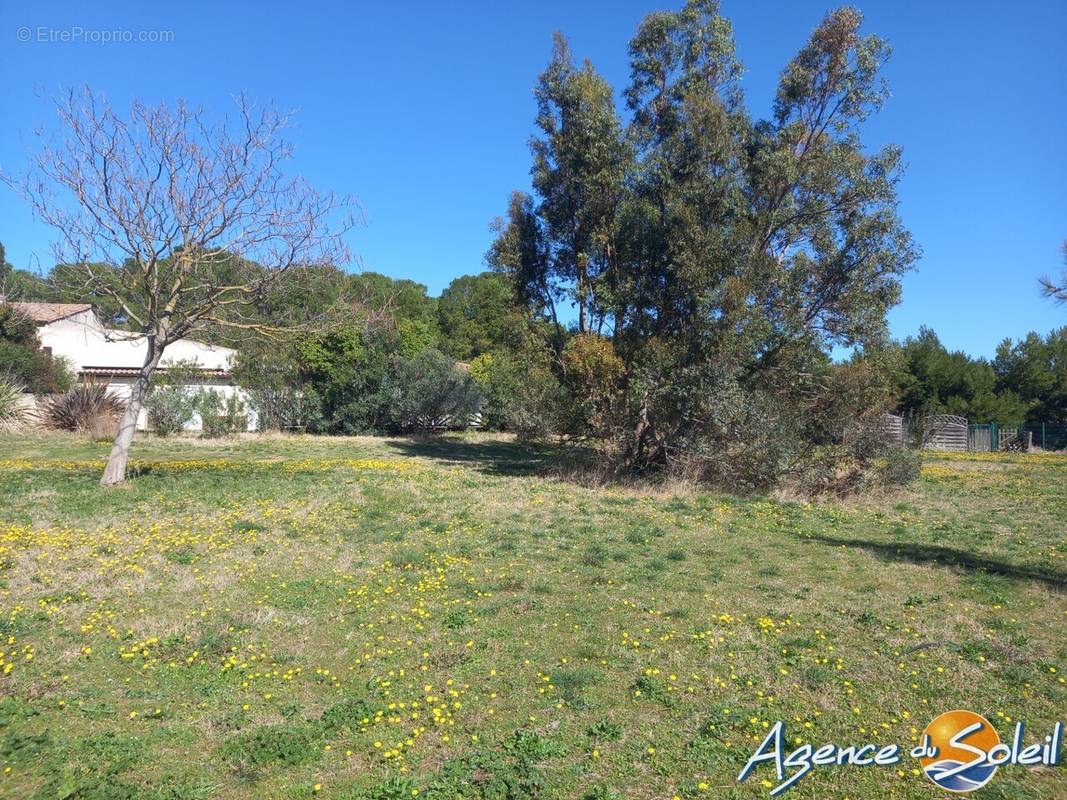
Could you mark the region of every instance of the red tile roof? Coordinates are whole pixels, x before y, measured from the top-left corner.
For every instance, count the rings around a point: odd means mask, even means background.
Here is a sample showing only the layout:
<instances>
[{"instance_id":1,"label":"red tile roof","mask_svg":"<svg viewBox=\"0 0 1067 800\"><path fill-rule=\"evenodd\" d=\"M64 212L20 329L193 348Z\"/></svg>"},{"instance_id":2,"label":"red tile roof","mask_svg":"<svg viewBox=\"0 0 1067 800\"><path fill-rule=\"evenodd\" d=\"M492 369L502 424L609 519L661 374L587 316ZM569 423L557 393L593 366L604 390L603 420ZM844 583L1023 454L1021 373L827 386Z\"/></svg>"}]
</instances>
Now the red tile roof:
<instances>
[{"instance_id":1,"label":"red tile roof","mask_svg":"<svg viewBox=\"0 0 1067 800\"><path fill-rule=\"evenodd\" d=\"M116 377L123 376L135 376L139 374L140 368L134 367L85 366L79 370L79 374L87 376L101 376L105 377L112 376ZM193 374L197 377L219 378L228 379L231 374L225 369L197 369ZM156 372L163 374L167 373L168 367L156 367Z\"/></svg>"},{"instance_id":2,"label":"red tile roof","mask_svg":"<svg viewBox=\"0 0 1067 800\"><path fill-rule=\"evenodd\" d=\"M16 302L11 304L16 311L26 315L39 324L45 324L57 321L91 309L91 305L86 303L73 304L64 303Z\"/></svg>"}]
</instances>

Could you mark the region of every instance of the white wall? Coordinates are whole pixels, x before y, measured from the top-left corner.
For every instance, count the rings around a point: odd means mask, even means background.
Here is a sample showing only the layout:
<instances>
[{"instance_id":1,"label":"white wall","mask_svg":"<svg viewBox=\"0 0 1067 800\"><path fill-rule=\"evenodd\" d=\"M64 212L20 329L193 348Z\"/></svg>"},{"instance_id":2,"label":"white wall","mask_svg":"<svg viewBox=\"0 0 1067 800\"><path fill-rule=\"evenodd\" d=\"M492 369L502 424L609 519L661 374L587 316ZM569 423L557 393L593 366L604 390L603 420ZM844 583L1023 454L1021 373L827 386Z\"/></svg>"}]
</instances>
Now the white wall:
<instances>
[{"instance_id":1,"label":"white wall","mask_svg":"<svg viewBox=\"0 0 1067 800\"><path fill-rule=\"evenodd\" d=\"M43 347L50 348L53 356L65 359L76 374L88 367L139 369L143 365L147 351L145 336L105 328L91 309L39 327L38 334ZM231 349L186 339L181 339L167 346L163 355L162 366L179 361L196 361L199 367L208 370L228 370L237 351ZM255 430L256 419L247 406L247 393L228 379L206 377L198 378L198 383L189 385L190 390L215 389L224 399L235 395L245 403L249 419L249 430ZM108 387L125 400L130 397L135 376L110 376ZM138 421L138 429L147 429L147 414L142 408ZM198 416L188 428L199 431L201 422Z\"/></svg>"},{"instance_id":2,"label":"white wall","mask_svg":"<svg viewBox=\"0 0 1067 800\"><path fill-rule=\"evenodd\" d=\"M201 390L214 390L225 400L234 395L245 404L245 413L248 419L248 430L252 431L257 430L257 421L253 412L248 407L248 395L243 389L223 379L213 380L209 378L205 378L194 384L185 384L191 393ZM116 376L109 381L108 388L125 401L130 398L135 377ZM147 412L143 407L138 417L137 430L149 430ZM198 413L185 428L190 431L199 431L203 427Z\"/></svg>"},{"instance_id":3,"label":"white wall","mask_svg":"<svg viewBox=\"0 0 1067 800\"><path fill-rule=\"evenodd\" d=\"M144 336L105 328L90 310L39 327L38 333L42 346L51 348L53 355L67 359L75 370L87 367L110 367L139 368L143 365L147 351L147 343ZM196 359L203 369L228 369L232 358L235 354L234 350L191 340L183 339L173 343L166 348L164 358L171 361Z\"/></svg>"}]
</instances>

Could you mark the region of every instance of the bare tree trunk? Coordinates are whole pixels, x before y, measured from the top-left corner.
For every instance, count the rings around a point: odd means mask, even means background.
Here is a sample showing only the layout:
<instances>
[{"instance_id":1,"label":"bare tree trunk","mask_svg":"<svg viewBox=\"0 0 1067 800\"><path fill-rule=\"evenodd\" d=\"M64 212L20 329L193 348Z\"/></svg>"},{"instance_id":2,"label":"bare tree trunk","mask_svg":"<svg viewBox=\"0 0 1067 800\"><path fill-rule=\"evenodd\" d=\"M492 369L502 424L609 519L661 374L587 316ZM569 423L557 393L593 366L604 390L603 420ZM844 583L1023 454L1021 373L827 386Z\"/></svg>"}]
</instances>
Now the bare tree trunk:
<instances>
[{"instance_id":1,"label":"bare tree trunk","mask_svg":"<svg viewBox=\"0 0 1067 800\"><path fill-rule=\"evenodd\" d=\"M130 400L122 417L101 481L102 486L111 486L125 481L129 451L135 433L137 421L147 395L152 375L159 363L162 353L162 348L157 347L154 337L148 337L148 350L145 361L131 390Z\"/></svg>"}]
</instances>

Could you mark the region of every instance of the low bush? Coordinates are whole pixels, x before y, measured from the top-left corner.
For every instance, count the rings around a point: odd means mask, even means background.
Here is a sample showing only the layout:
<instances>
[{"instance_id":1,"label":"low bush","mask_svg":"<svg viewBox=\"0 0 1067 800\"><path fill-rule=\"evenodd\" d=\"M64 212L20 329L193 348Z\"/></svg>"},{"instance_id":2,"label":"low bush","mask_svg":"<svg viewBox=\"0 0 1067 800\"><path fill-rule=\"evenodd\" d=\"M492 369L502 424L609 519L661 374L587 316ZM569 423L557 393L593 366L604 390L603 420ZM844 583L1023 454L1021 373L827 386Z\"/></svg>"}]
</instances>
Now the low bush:
<instances>
[{"instance_id":1,"label":"low bush","mask_svg":"<svg viewBox=\"0 0 1067 800\"><path fill-rule=\"evenodd\" d=\"M14 379L0 375L0 428L20 426L27 420L28 412L22 402L24 387Z\"/></svg>"},{"instance_id":2,"label":"low bush","mask_svg":"<svg viewBox=\"0 0 1067 800\"><path fill-rule=\"evenodd\" d=\"M235 395L222 396L218 391L209 389L200 392L196 399L196 406L201 418L202 434L205 438L216 438L246 431L249 426L244 403Z\"/></svg>"},{"instance_id":3,"label":"low bush","mask_svg":"<svg viewBox=\"0 0 1067 800\"><path fill-rule=\"evenodd\" d=\"M106 385L90 380L75 386L66 392L45 398L41 406L41 418L46 426L58 429L87 433L94 438L107 438L115 435L119 418L125 410L126 403Z\"/></svg>"},{"instance_id":4,"label":"low bush","mask_svg":"<svg viewBox=\"0 0 1067 800\"><path fill-rule=\"evenodd\" d=\"M190 424L198 412L199 394L189 386L195 379L200 370L197 360L178 360L167 363L164 368L157 371L144 403L150 428L159 436L167 436L184 431Z\"/></svg>"},{"instance_id":5,"label":"low bush","mask_svg":"<svg viewBox=\"0 0 1067 800\"><path fill-rule=\"evenodd\" d=\"M482 394L471 376L457 367L451 359L434 349L426 349L409 359L396 359L383 384L382 393L388 415L395 429L404 432L424 433L451 427L465 427L470 417L479 411L482 401Z\"/></svg>"},{"instance_id":6,"label":"low bush","mask_svg":"<svg viewBox=\"0 0 1067 800\"><path fill-rule=\"evenodd\" d=\"M168 436L185 430L192 421L197 411L197 397L187 387L180 385L164 385L152 387L146 399L145 404L149 426L158 436Z\"/></svg>"},{"instance_id":7,"label":"low bush","mask_svg":"<svg viewBox=\"0 0 1067 800\"><path fill-rule=\"evenodd\" d=\"M256 414L257 426L259 431L278 430L321 430L324 424L321 401L317 392L311 387L288 386L259 386L248 390L248 407Z\"/></svg>"}]
</instances>

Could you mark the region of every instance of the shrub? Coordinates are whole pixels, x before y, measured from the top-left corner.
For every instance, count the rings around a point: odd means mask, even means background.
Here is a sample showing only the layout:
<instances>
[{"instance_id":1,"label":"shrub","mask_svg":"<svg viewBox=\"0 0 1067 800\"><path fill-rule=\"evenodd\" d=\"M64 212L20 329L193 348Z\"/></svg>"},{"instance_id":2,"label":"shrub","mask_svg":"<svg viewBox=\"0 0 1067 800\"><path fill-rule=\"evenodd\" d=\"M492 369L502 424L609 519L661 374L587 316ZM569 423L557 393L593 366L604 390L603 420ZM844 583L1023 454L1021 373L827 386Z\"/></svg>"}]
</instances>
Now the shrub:
<instances>
[{"instance_id":1,"label":"shrub","mask_svg":"<svg viewBox=\"0 0 1067 800\"><path fill-rule=\"evenodd\" d=\"M520 440L538 440L554 434L562 435L573 432L576 427L577 412L572 396L548 366L529 362L518 362L516 366L517 381L507 412L507 428L516 432Z\"/></svg>"},{"instance_id":2,"label":"shrub","mask_svg":"<svg viewBox=\"0 0 1067 800\"><path fill-rule=\"evenodd\" d=\"M383 395L383 386L393 368L399 343L396 331L387 326L357 323L302 340L295 345L291 358L298 380L295 385L312 388L320 401L321 413L313 430L319 432L354 434L382 428L388 420Z\"/></svg>"},{"instance_id":3,"label":"shrub","mask_svg":"<svg viewBox=\"0 0 1067 800\"><path fill-rule=\"evenodd\" d=\"M606 435L617 422L617 407L619 400L619 387L625 368L623 361L618 356L610 339L594 334L578 334L568 342L563 351L563 366L567 384L578 406L582 419L591 432L598 435Z\"/></svg>"},{"instance_id":4,"label":"shrub","mask_svg":"<svg viewBox=\"0 0 1067 800\"><path fill-rule=\"evenodd\" d=\"M258 431L277 430L320 430L323 426L322 405L318 394L312 387L286 386L282 387L262 386L248 390L248 406L256 415Z\"/></svg>"},{"instance_id":5,"label":"shrub","mask_svg":"<svg viewBox=\"0 0 1067 800\"><path fill-rule=\"evenodd\" d=\"M40 394L63 392L72 386L72 377L67 364L63 359L54 357L41 347L35 322L27 315L18 312L12 304L0 303L0 373L7 375L32 392Z\"/></svg>"},{"instance_id":6,"label":"shrub","mask_svg":"<svg viewBox=\"0 0 1067 800\"><path fill-rule=\"evenodd\" d=\"M247 406L254 413L258 431L281 430L322 430L326 428L323 418L323 406L320 394L302 379L294 347L271 343L271 350L264 342L254 342L238 352L232 371L239 385L247 391Z\"/></svg>"},{"instance_id":7,"label":"shrub","mask_svg":"<svg viewBox=\"0 0 1067 800\"><path fill-rule=\"evenodd\" d=\"M201 418L202 426L202 435L207 438L216 438L246 431L248 426L244 403L234 394L224 397L217 390L209 389L199 392L196 398L196 406Z\"/></svg>"},{"instance_id":8,"label":"shrub","mask_svg":"<svg viewBox=\"0 0 1067 800\"><path fill-rule=\"evenodd\" d=\"M887 450L885 455L877 463L873 481L885 487L896 487L905 485L919 478L921 467L921 458L919 452L898 447Z\"/></svg>"},{"instance_id":9,"label":"shrub","mask_svg":"<svg viewBox=\"0 0 1067 800\"><path fill-rule=\"evenodd\" d=\"M492 429L513 431L523 440L538 440L554 434L571 433L581 428L581 413L568 389L558 378L549 364L539 353L524 352L516 354L493 353L480 355L471 362L470 375L483 394L482 419L485 426Z\"/></svg>"},{"instance_id":10,"label":"shrub","mask_svg":"<svg viewBox=\"0 0 1067 800\"><path fill-rule=\"evenodd\" d=\"M470 362L468 374L478 387L484 398L480 413L483 427L496 430L504 430L508 428L507 421L509 408L515 393L515 378L512 361L505 356L485 353L476 357Z\"/></svg>"},{"instance_id":11,"label":"shrub","mask_svg":"<svg viewBox=\"0 0 1067 800\"><path fill-rule=\"evenodd\" d=\"M108 389L107 385L90 380L73 387L64 393L47 397L42 404L41 415L45 424L50 427L64 430L89 433L93 438L103 438L115 435L119 418L125 410L126 404L120 397Z\"/></svg>"},{"instance_id":12,"label":"shrub","mask_svg":"<svg viewBox=\"0 0 1067 800\"><path fill-rule=\"evenodd\" d=\"M197 399L194 392L182 385L171 384L152 387L145 401L145 406L150 427L158 436L167 436L185 430L194 418L197 410Z\"/></svg>"},{"instance_id":13,"label":"shrub","mask_svg":"<svg viewBox=\"0 0 1067 800\"><path fill-rule=\"evenodd\" d=\"M26 422L28 411L22 403L25 387L12 377L0 375L0 428L7 427L16 427Z\"/></svg>"},{"instance_id":14,"label":"shrub","mask_svg":"<svg viewBox=\"0 0 1067 800\"><path fill-rule=\"evenodd\" d=\"M388 417L396 429L406 432L427 432L446 427L465 426L470 416L478 412L482 401L482 395L477 385L468 374L457 368L449 358L435 349L426 349L409 359L397 358L383 385L382 395Z\"/></svg>"},{"instance_id":15,"label":"shrub","mask_svg":"<svg viewBox=\"0 0 1067 800\"><path fill-rule=\"evenodd\" d=\"M157 372L145 401L145 406L150 427L157 435L166 436L185 430L197 414L199 401L198 392L190 387L199 372L199 363L195 360L180 360L167 363L165 370Z\"/></svg>"},{"instance_id":16,"label":"shrub","mask_svg":"<svg viewBox=\"0 0 1067 800\"><path fill-rule=\"evenodd\" d=\"M891 446L884 434L884 416L893 404L891 363L874 352L844 364L833 364L823 353L803 351L778 353L783 366L756 371L732 364L730 358L695 357L685 348L653 341L642 351L626 387L626 412L618 428L618 451L625 466L645 470L666 470L744 494L776 488L804 494L848 494L887 480L882 467L891 462L899 465L904 456L889 453ZM893 471L893 480L906 479L907 469Z\"/></svg>"}]
</instances>

